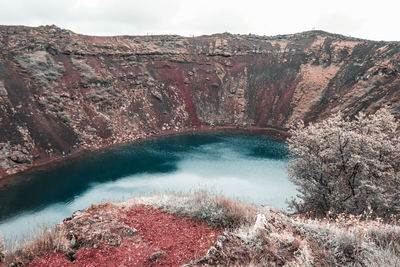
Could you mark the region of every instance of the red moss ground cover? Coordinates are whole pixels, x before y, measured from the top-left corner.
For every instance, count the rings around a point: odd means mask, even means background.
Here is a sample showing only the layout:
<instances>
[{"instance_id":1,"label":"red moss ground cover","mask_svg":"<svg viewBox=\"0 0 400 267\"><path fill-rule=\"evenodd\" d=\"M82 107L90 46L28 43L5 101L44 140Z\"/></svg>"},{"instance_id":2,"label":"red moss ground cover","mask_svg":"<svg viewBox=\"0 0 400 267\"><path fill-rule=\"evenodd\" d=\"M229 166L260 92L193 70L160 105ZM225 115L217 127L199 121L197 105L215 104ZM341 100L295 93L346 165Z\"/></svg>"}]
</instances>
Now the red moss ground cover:
<instances>
[{"instance_id":1,"label":"red moss ground cover","mask_svg":"<svg viewBox=\"0 0 400 267\"><path fill-rule=\"evenodd\" d=\"M75 261L69 261L65 255L58 253L37 257L29 266L178 266L199 258L206 254L207 250L215 243L220 231L213 228L203 223L199 223L189 219L176 217L149 206L139 205L125 211L120 215L123 219L124 224L137 230L138 237L134 240L130 239L123 240L120 246L112 246L108 245L98 249L92 248L81 248L74 255Z\"/></svg>"}]
</instances>

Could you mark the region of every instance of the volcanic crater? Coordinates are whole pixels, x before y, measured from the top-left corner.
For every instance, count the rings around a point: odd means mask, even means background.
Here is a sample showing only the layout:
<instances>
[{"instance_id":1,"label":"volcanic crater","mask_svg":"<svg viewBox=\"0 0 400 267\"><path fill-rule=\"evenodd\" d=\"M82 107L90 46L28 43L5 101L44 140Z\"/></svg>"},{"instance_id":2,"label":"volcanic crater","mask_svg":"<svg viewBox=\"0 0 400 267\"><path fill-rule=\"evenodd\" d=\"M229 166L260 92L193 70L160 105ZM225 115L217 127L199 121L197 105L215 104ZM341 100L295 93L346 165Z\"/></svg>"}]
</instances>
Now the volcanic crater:
<instances>
[{"instance_id":1,"label":"volcanic crater","mask_svg":"<svg viewBox=\"0 0 400 267\"><path fill-rule=\"evenodd\" d=\"M290 125L300 120L308 122L319 120L339 111L351 116L363 111L370 113L385 105L398 117L400 113L400 43L370 41L317 31L278 36L234 35L227 33L193 37L183 37L174 35L101 37L81 35L52 25L37 27L13 26L0 26L0 177L8 176L33 167L64 159L77 154L156 135L221 128L256 130L284 138Z\"/></svg>"}]
</instances>

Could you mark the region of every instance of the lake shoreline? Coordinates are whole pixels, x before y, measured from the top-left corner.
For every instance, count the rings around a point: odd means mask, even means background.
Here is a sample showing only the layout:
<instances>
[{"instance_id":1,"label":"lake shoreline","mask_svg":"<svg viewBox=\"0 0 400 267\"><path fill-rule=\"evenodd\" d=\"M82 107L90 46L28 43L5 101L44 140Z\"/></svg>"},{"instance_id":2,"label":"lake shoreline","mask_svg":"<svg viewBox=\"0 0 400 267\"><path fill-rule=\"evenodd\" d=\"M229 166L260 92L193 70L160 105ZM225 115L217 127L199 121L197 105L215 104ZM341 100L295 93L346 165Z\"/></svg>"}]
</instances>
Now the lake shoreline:
<instances>
[{"instance_id":1,"label":"lake shoreline","mask_svg":"<svg viewBox=\"0 0 400 267\"><path fill-rule=\"evenodd\" d=\"M138 135L130 140L121 142L112 143L96 148L97 147L79 149L72 151L69 155L53 157L33 164L33 165L26 169L14 174L2 176L0 175L0 190L5 190L7 186L24 182L26 179L23 174L32 172L45 170L54 167L62 165L74 160L103 152L109 149L127 145L156 138L192 133L213 132L219 132L217 131L226 132L249 133L263 135L282 141L286 140L289 136L288 131L270 127L262 128L264 127L250 127L228 126L202 126L196 127L175 130L168 130L159 132L149 133L143 135Z\"/></svg>"}]
</instances>

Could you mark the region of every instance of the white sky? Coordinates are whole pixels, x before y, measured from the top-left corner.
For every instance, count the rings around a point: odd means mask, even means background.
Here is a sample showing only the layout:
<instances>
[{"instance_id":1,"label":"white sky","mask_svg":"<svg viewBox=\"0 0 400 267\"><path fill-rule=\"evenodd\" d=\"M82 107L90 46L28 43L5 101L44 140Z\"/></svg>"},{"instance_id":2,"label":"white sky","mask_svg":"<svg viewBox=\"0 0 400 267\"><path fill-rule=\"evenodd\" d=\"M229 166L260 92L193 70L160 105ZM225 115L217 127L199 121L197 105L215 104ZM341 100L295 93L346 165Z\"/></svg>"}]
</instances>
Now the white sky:
<instances>
[{"instance_id":1,"label":"white sky","mask_svg":"<svg viewBox=\"0 0 400 267\"><path fill-rule=\"evenodd\" d=\"M34 26L54 24L78 33L94 35L118 35L177 34L186 36L226 32L247 34L270 35L293 33L315 29L357 37L375 40L387 40L400 41L400 0L366 0L362 1L346 0L276 0L270 1L250 0L141 0L0 0L0 25L21 25Z\"/></svg>"}]
</instances>

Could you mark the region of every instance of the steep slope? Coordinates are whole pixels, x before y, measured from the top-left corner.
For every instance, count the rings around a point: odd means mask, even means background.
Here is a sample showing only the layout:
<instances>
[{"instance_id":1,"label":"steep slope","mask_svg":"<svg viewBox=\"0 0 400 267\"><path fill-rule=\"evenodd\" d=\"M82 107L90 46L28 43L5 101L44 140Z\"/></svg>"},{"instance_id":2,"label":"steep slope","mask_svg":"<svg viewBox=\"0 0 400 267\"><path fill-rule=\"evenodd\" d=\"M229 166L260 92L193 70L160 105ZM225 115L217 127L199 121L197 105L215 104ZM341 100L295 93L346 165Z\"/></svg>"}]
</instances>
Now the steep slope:
<instances>
[{"instance_id":1,"label":"steep slope","mask_svg":"<svg viewBox=\"0 0 400 267\"><path fill-rule=\"evenodd\" d=\"M285 131L296 120L314 121L339 111L352 116L361 110L372 112L386 104L396 115L400 116L400 42L377 42L351 38L319 31L272 37L245 35L220 34L190 38L177 36L134 36L98 37L81 35L52 26L34 28L19 26L0 26L0 178L34 166L84 150L93 150L113 144L127 142L150 135L184 131L204 127L230 126L244 128L272 128Z\"/></svg>"}]
</instances>

